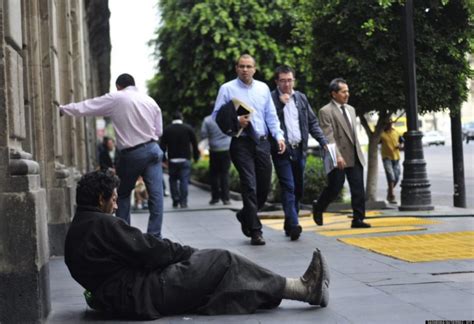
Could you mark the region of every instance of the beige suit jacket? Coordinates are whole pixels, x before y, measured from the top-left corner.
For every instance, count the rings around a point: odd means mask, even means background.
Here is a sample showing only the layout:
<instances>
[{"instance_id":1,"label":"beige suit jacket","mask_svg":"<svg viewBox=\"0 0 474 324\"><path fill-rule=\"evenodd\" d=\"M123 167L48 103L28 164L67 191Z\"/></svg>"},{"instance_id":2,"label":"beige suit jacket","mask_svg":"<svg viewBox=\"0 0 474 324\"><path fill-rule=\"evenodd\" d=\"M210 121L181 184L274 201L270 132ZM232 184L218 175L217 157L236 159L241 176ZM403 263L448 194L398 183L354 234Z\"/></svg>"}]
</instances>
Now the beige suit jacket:
<instances>
[{"instance_id":1,"label":"beige suit jacket","mask_svg":"<svg viewBox=\"0 0 474 324\"><path fill-rule=\"evenodd\" d=\"M335 143L338 157L342 156L346 163L346 167L353 167L355 164L355 151L363 167L365 164L365 159L358 140L356 132L352 132L345 121L341 111L332 100L332 101L319 110L319 116L320 126L329 143ZM352 106L345 104L344 106L349 114L354 128L356 125L356 115L355 110ZM354 144L356 149L354 151Z\"/></svg>"}]
</instances>

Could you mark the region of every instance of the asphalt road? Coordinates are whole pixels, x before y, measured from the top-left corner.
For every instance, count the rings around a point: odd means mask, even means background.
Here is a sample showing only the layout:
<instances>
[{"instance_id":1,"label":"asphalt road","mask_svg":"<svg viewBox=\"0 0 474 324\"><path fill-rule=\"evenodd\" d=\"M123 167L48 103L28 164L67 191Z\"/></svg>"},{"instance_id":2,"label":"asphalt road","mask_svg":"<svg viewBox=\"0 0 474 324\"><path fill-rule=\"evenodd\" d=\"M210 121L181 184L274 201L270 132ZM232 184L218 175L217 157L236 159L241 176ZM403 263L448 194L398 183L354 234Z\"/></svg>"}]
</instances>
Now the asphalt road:
<instances>
[{"instance_id":1,"label":"asphalt road","mask_svg":"<svg viewBox=\"0 0 474 324\"><path fill-rule=\"evenodd\" d=\"M452 155L451 146L424 146L424 157L427 164L427 172L431 187L432 202L434 206L453 206L453 176ZM474 208L474 142L471 141L469 144L463 144L465 178L466 198L467 207ZM377 197L381 200L385 199L386 195L387 185L382 163L379 158L379 174L377 188ZM397 185L396 193L398 202L400 202L400 187ZM401 163L403 163L404 157L402 152Z\"/></svg>"}]
</instances>

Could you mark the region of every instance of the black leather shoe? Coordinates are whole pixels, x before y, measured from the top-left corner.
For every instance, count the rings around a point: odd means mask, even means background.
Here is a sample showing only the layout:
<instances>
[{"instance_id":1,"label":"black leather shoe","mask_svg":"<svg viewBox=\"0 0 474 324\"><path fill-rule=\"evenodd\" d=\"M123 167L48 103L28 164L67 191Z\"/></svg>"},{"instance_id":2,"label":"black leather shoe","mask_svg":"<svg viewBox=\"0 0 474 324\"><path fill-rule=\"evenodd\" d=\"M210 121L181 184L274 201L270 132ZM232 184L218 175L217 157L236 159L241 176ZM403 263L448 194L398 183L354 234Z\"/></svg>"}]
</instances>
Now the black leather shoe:
<instances>
[{"instance_id":1,"label":"black leather shoe","mask_svg":"<svg viewBox=\"0 0 474 324\"><path fill-rule=\"evenodd\" d=\"M351 228L370 228L371 226L370 224L358 219L359 220L353 220L351 226Z\"/></svg>"},{"instance_id":2,"label":"black leather shoe","mask_svg":"<svg viewBox=\"0 0 474 324\"><path fill-rule=\"evenodd\" d=\"M179 201L173 201L172 206L173 208L177 208L179 205Z\"/></svg>"},{"instance_id":3,"label":"black leather shoe","mask_svg":"<svg viewBox=\"0 0 474 324\"><path fill-rule=\"evenodd\" d=\"M284 225L283 230L284 228L285 236L290 236L290 231L289 220L288 222L286 218L285 217Z\"/></svg>"},{"instance_id":4,"label":"black leather shoe","mask_svg":"<svg viewBox=\"0 0 474 324\"><path fill-rule=\"evenodd\" d=\"M231 204L230 200L223 200L223 204L226 205L231 205Z\"/></svg>"},{"instance_id":5,"label":"black leather shoe","mask_svg":"<svg viewBox=\"0 0 474 324\"><path fill-rule=\"evenodd\" d=\"M211 199L209 202L210 205L214 205L218 203L220 201L217 199Z\"/></svg>"},{"instance_id":6,"label":"black leather shoe","mask_svg":"<svg viewBox=\"0 0 474 324\"><path fill-rule=\"evenodd\" d=\"M295 225L297 226L294 226L290 229L289 234L291 241L294 241L298 240L300 236L302 231L302 227L299 225Z\"/></svg>"},{"instance_id":7,"label":"black leather shoe","mask_svg":"<svg viewBox=\"0 0 474 324\"><path fill-rule=\"evenodd\" d=\"M316 224L320 226L324 225L323 224L323 213L321 212L314 212L313 214L313 218Z\"/></svg>"},{"instance_id":8,"label":"black leather shoe","mask_svg":"<svg viewBox=\"0 0 474 324\"><path fill-rule=\"evenodd\" d=\"M263 238L262 234L258 233L254 234L253 234L251 238L251 245L265 245L266 243L264 239Z\"/></svg>"},{"instance_id":9,"label":"black leather shoe","mask_svg":"<svg viewBox=\"0 0 474 324\"><path fill-rule=\"evenodd\" d=\"M251 233L249 229L247 228L246 227L244 223L242 218L241 211L238 211L236 214L236 218L237 218L241 225L241 230L243 234L247 237L251 237Z\"/></svg>"},{"instance_id":10,"label":"black leather shoe","mask_svg":"<svg viewBox=\"0 0 474 324\"><path fill-rule=\"evenodd\" d=\"M318 305L325 308L328 304L329 298L329 287L330 279L329 268L326 262L319 249L316 249L313 253L313 257L311 262L308 268L304 274L300 279L307 288L308 294L306 301L312 305Z\"/></svg>"}]
</instances>

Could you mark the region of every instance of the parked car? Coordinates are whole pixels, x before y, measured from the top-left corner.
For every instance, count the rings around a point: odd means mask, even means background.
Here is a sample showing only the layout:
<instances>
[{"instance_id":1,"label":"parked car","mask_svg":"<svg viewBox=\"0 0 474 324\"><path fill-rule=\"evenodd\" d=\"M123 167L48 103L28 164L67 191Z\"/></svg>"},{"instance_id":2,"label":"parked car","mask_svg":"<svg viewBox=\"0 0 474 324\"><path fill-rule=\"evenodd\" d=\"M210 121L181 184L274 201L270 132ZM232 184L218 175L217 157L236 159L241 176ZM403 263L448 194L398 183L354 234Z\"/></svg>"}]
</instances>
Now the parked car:
<instances>
[{"instance_id":1,"label":"parked car","mask_svg":"<svg viewBox=\"0 0 474 324\"><path fill-rule=\"evenodd\" d=\"M431 146L432 145L445 145L445 138L443 134L438 131L435 130L431 131L425 132L422 138L422 144L425 145Z\"/></svg>"},{"instance_id":2,"label":"parked car","mask_svg":"<svg viewBox=\"0 0 474 324\"><path fill-rule=\"evenodd\" d=\"M474 122L471 122L466 124L462 126L463 139L467 142L465 143L469 143L469 141L474 139Z\"/></svg>"}]
</instances>

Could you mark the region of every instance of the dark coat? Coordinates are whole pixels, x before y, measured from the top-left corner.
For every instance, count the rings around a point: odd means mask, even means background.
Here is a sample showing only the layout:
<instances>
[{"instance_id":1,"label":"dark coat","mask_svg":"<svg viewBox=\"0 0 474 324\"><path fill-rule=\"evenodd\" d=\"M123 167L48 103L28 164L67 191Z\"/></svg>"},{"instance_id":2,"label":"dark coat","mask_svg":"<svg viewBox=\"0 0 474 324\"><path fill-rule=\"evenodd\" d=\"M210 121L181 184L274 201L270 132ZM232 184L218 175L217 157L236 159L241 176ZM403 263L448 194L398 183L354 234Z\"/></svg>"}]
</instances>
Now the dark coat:
<instances>
[{"instance_id":1,"label":"dark coat","mask_svg":"<svg viewBox=\"0 0 474 324\"><path fill-rule=\"evenodd\" d=\"M117 164L119 153L118 155L118 150L115 150L115 155L113 161L110 156L108 150L103 144L99 151L99 161L100 169L102 170L106 170L110 168L114 168L115 169Z\"/></svg>"},{"instance_id":2,"label":"dark coat","mask_svg":"<svg viewBox=\"0 0 474 324\"><path fill-rule=\"evenodd\" d=\"M295 91L294 98L296 107L298 111L300 128L302 140L302 151L305 156L307 151L309 134L311 134L319 143L322 147L328 143L319 125L318 119L312 109L306 96L302 93L298 91ZM279 98L279 91L275 88L271 93L282 130L284 131L285 142L288 146L288 138L284 115L284 105ZM278 154L278 145L275 139L271 137L272 153L275 156L282 156ZM287 146L287 150L292 149Z\"/></svg>"},{"instance_id":3,"label":"dark coat","mask_svg":"<svg viewBox=\"0 0 474 324\"><path fill-rule=\"evenodd\" d=\"M277 306L281 301L286 279L242 257L223 250L198 250L166 240L158 239L149 234L144 234L138 229L128 225L120 219L109 214L105 214L93 207L79 206L66 236L65 251L65 261L73 278L86 289L92 292L94 302L99 308L115 315L146 319L156 318L162 315L168 315L188 313L217 314L236 314L251 313L260 308L272 308Z\"/></svg>"},{"instance_id":4,"label":"dark coat","mask_svg":"<svg viewBox=\"0 0 474 324\"><path fill-rule=\"evenodd\" d=\"M167 151L167 159L169 160L175 158L184 158L191 161L191 148L192 150L192 156L196 162L199 160L200 154L197 143L196 135L195 135L194 131L190 125L183 123L175 123L168 126L164 129L162 137L160 139L160 146L165 154Z\"/></svg>"},{"instance_id":5,"label":"dark coat","mask_svg":"<svg viewBox=\"0 0 474 324\"><path fill-rule=\"evenodd\" d=\"M221 106L216 115L215 121L223 133L229 136L235 136L238 132L240 128L240 125L238 121L238 115L232 100Z\"/></svg>"}]
</instances>

